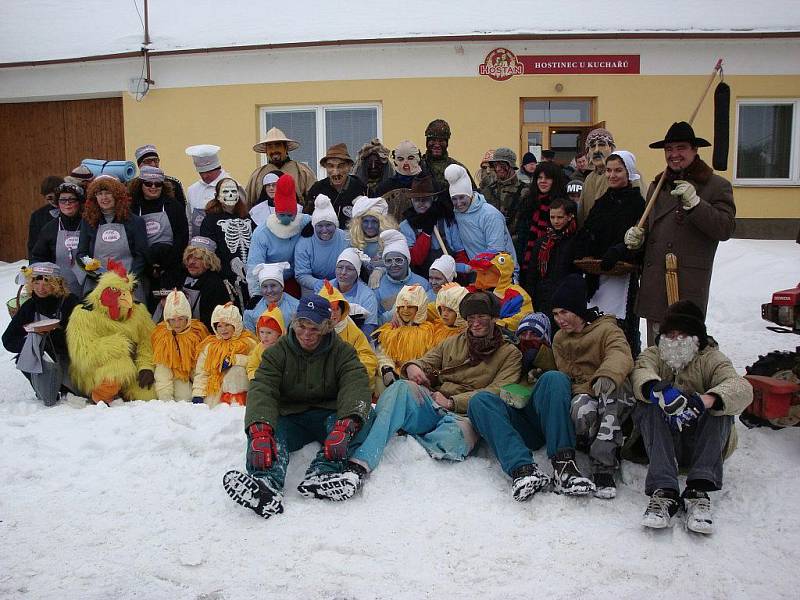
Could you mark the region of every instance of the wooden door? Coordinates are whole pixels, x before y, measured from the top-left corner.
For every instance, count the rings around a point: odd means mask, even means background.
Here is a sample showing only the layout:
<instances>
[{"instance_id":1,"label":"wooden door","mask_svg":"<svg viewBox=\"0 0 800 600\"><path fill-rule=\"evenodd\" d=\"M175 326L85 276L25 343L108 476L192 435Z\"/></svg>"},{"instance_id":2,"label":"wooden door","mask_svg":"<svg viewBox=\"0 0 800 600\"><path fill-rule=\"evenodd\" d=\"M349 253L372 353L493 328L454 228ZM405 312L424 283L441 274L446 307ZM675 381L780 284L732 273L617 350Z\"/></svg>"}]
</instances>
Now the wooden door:
<instances>
[{"instance_id":1,"label":"wooden door","mask_svg":"<svg viewBox=\"0 0 800 600\"><path fill-rule=\"evenodd\" d=\"M0 104L0 149L0 199L3 203L3 211L0 220L0 260L11 261L27 258L28 225L30 214L44 203L39 191L42 179L49 175L65 176L85 158L124 159L124 135L121 97L83 100Z\"/></svg>"}]
</instances>

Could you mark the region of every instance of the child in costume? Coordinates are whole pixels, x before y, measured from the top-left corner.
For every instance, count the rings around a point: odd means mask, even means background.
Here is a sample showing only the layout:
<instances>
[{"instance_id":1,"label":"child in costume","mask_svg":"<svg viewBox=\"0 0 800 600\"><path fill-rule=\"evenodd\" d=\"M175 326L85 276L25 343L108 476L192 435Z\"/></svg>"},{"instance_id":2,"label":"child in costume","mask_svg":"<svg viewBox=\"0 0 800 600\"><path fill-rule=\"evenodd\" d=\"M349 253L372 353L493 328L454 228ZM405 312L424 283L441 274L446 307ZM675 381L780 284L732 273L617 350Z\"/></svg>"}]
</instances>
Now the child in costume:
<instances>
[{"instance_id":1,"label":"child in costume","mask_svg":"<svg viewBox=\"0 0 800 600\"><path fill-rule=\"evenodd\" d=\"M100 277L96 287L86 296L83 303L72 312L67 328L67 347L71 358L70 379L80 393L89 397L96 403L109 402L118 397L128 400L149 400L155 397L151 335L155 325L144 304L133 302L133 293L136 281L134 275L129 275L124 266L109 258L106 272Z\"/></svg>"},{"instance_id":2,"label":"child in costume","mask_svg":"<svg viewBox=\"0 0 800 600\"><path fill-rule=\"evenodd\" d=\"M467 289L454 282L442 284L436 297L435 305L438 317L433 322L433 344L437 345L444 340L463 331L467 325L465 320L461 317L459 310L459 304L468 293Z\"/></svg>"},{"instance_id":3,"label":"child in costume","mask_svg":"<svg viewBox=\"0 0 800 600\"><path fill-rule=\"evenodd\" d=\"M211 408L220 403L245 405L249 383L246 368L250 355L257 344L255 336L249 331L244 329L241 314L234 304L229 302L222 306L217 306L212 315L213 336L209 335L202 344L195 371L192 403L207 403Z\"/></svg>"},{"instance_id":4,"label":"child in costume","mask_svg":"<svg viewBox=\"0 0 800 600\"><path fill-rule=\"evenodd\" d=\"M408 361L419 358L434 346L433 325L427 321L427 290L419 285L404 286L396 296L394 311L401 325L395 326L391 323L386 323L376 330L373 335L377 343L376 351L378 358L379 371L384 386L388 387L398 379L398 372L401 366Z\"/></svg>"},{"instance_id":5,"label":"child in costume","mask_svg":"<svg viewBox=\"0 0 800 600\"><path fill-rule=\"evenodd\" d=\"M248 379L252 380L261 362L263 352L268 348L276 344L280 337L286 334L286 327L284 318L280 307L274 303L271 303L258 319L256 325L256 330L259 340L259 342L249 356L246 367Z\"/></svg>"},{"instance_id":6,"label":"child in costume","mask_svg":"<svg viewBox=\"0 0 800 600\"><path fill-rule=\"evenodd\" d=\"M157 325L151 336L155 369L155 389L158 400L169 400L190 401L193 395L192 379L201 344L209 335L208 329L200 320L191 318L191 307L185 294L180 291L171 291L165 299L163 308L164 320Z\"/></svg>"},{"instance_id":7,"label":"child in costume","mask_svg":"<svg viewBox=\"0 0 800 600\"><path fill-rule=\"evenodd\" d=\"M334 324L334 329L341 339L354 347L360 361L365 368L370 381L370 387L374 389L374 380L378 365L378 360L375 352L364 334L350 317L350 305L341 292L325 279L323 285L318 294L330 302L331 308L331 319Z\"/></svg>"}]
</instances>

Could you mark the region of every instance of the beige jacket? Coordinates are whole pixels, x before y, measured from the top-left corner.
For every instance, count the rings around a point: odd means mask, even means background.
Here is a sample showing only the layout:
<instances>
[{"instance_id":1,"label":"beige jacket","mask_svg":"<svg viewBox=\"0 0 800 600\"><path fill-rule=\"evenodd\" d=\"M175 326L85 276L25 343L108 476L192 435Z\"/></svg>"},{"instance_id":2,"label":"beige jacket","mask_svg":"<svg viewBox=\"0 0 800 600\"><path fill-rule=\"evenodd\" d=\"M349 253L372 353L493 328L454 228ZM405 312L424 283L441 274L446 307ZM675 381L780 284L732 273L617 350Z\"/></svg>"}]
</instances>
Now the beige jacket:
<instances>
[{"instance_id":1,"label":"beige jacket","mask_svg":"<svg viewBox=\"0 0 800 600\"><path fill-rule=\"evenodd\" d=\"M572 393L576 395L581 393L592 394L592 385L600 376L611 378L619 389L633 367L633 361L630 348L623 332L618 325L613 315L604 315L587 324L580 333L568 333L562 329L557 332L553 341L553 352L558 370L568 375L572 383Z\"/></svg>"}]
</instances>

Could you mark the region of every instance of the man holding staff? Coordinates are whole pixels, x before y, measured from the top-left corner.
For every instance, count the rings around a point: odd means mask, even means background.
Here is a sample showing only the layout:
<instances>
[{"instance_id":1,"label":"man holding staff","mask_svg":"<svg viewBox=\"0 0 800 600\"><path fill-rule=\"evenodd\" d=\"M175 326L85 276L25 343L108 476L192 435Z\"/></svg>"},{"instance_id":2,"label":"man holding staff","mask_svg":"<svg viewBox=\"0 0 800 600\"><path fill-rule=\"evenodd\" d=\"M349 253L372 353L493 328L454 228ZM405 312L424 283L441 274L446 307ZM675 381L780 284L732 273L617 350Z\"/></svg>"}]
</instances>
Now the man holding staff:
<instances>
[{"instance_id":1,"label":"man holding staff","mask_svg":"<svg viewBox=\"0 0 800 600\"><path fill-rule=\"evenodd\" d=\"M678 290L680 300L692 300L706 315L712 267L718 243L731 238L735 225L735 208L731 183L714 173L712 168L699 157L697 149L712 146L706 139L696 137L690 123L681 122L672 124L663 140L650 144L651 148L663 148L667 167L650 185L647 196L652 206L645 222L630 228L625 234L625 243L630 249L645 248L639 296L636 305L636 313L648 322L648 345L653 345L659 328L659 322L668 307L665 256L673 253L677 258ZM653 195L661 177L665 178L655 199Z\"/></svg>"}]
</instances>

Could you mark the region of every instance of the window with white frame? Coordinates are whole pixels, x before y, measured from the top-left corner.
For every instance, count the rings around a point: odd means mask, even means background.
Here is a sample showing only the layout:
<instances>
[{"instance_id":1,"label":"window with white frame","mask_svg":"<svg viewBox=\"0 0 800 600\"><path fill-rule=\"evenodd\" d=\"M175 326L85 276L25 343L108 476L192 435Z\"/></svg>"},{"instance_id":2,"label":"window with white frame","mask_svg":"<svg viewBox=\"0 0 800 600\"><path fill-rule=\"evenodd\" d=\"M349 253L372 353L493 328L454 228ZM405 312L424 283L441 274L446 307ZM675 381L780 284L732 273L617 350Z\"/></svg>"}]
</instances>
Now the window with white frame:
<instances>
[{"instance_id":1,"label":"window with white frame","mask_svg":"<svg viewBox=\"0 0 800 600\"><path fill-rule=\"evenodd\" d=\"M288 138L298 141L301 146L289 154L293 160L305 163L321 178L326 176L323 168L319 166L319 161L326 153L328 147L338 143L345 143L352 158L356 160L358 152L363 145L373 139L381 137L381 108L379 104L353 104L351 105L326 105L263 107L261 113L262 140L270 128L276 127L282 130ZM268 159L264 156L263 163Z\"/></svg>"},{"instance_id":2,"label":"window with white frame","mask_svg":"<svg viewBox=\"0 0 800 600\"><path fill-rule=\"evenodd\" d=\"M734 170L734 183L745 185L800 185L800 99L786 99L764 100L748 99L737 101L736 138L736 152Z\"/></svg>"}]
</instances>

